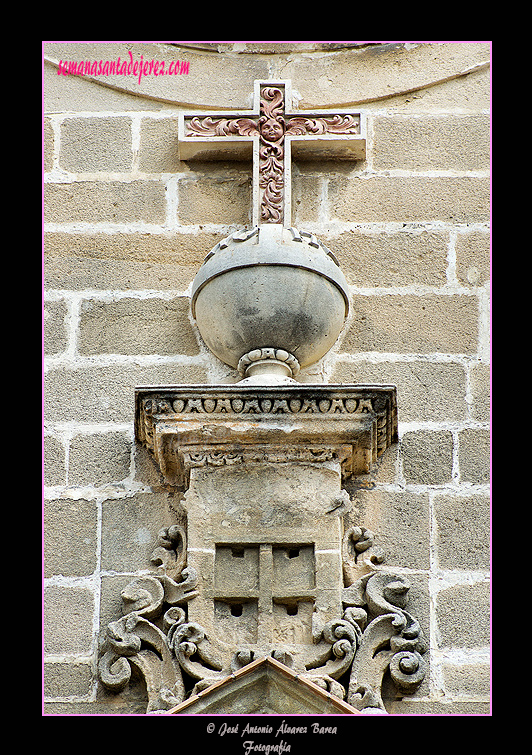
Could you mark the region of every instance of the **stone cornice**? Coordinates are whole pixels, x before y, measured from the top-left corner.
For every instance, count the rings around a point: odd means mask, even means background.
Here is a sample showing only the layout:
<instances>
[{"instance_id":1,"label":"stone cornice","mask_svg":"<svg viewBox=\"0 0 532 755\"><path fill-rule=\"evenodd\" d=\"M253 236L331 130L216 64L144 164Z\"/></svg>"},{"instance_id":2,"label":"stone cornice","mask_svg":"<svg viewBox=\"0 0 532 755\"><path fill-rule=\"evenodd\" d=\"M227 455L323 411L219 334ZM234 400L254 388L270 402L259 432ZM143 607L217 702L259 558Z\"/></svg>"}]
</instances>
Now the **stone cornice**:
<instances>
[{"instance_id":1,"label":"stone cornice","mask_svg":"<svg viewBox=\"0 0 532 755\"><path fill-rule=\"evenodd\" d=\"M394 386L363 386L294 384L274 386L209 385L155 386L137 387L136 392L135 431L137 440L152 452L167 482L172 485L187 487L189 471L192 467L261 462L288 462L315 463L334 460L341 463L343 477L367 473L389 445L397 441L397 419L396 390Z\"/></svg>"}]
</instances>

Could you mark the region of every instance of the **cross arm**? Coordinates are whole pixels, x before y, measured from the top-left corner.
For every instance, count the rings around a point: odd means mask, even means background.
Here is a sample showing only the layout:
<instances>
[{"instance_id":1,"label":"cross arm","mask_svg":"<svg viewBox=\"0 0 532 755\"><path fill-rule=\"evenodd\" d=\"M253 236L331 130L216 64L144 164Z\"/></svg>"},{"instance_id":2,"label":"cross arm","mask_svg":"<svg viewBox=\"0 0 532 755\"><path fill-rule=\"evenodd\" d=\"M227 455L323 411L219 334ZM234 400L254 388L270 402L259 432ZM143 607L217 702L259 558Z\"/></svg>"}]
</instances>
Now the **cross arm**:
<instances>
[{"instance_id":1,"label":"cross arm","mask_svg":"<svg viewBox=\"0 0 532 755\"><path fill-rule=\"evenodd\" d=\"M291 157L300 160L337 159L348 160L364 160L366 153L365 125L361 113L344 111L291 112L291 86L289 81L256 81L253 111L227 113L179 114L179 156L181 160L253 160L253 224L266 223L291 227Z\"/></svg>"}]
</instances>

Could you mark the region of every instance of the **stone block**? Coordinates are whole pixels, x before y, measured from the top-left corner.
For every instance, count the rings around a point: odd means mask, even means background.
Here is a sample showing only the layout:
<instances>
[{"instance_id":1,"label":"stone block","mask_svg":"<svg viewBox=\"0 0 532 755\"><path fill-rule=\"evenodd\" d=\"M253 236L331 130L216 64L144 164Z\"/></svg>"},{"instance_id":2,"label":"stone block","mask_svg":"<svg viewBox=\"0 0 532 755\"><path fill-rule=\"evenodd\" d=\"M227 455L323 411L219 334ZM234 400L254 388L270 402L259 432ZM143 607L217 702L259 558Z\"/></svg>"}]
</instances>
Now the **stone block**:
<instances>
[{"instance_id":1,"label":"stone block","mask_svg":"<svg viewBox=\"0 0 532 755\"><path fill-rule=\"evenodd\" d=\"M348 521L354 516L353 523L370 529L375 535L375 543L385 552L385 564L395 567L429 569L429 532L430 528L428 495L408 492L394 492L374 489L357 491L352 498L355 508Z\"/></svg>"},{"instance_id":2,"label":"stone block","mask_svg":"<svg viewBox=\"0 0 532 755\"><path fill-rule=\"evenodd\" d=\"M450 587L439 592L437 598L437 624L439 639L439 648L460 648L487 647L490 642L490 588L487 582L466 585L458 585Z\"/></svg>"},{"instance_id":3,"label":"stone block","mask_svg":"<svg viewBox=\"0 0 532 755\"><path fill-rule=\"evenodd\" d=\"M483 422L489 422L491 413L490 399L491 387L490 383L491 379L491 373L490 366L485 364L480 363L473 366L470 371L471 415L471 419Z\"/></svg>"},{"instance_id":4,"label":"stone block","mask_svg":"<svg viewBox=\"0 0 532 755\"><path fill-rule=\"evenodd\" d=\"M464 295L444 296L429 294L420 296L391 294L382 296L355 296L353 302L353 316L350 326L341 343L341 350L347 352L356 352L443 353L475 354L478 349L478 306L476 297Z\"/></svg>"},{"instance_id":5,"label":"stone block","mask_svg":"<svg viewBox=\"0 0 532 755\"><path fill-rule=\"evenodd\" d=\"M248 175L229 177L213 173L196 179L189 178L180 180L178 186L178 203L177 218L181 225L195 225L205 223L211 223L247 225L250 221L251 199L251 170Z\"/></svg>"},{"instance_id":6,"label":"stone block","mask_svg":"<svg viewBox=\"0 0 532 755\"><path fill-rule=\"evenodd\" d=\"M423 113L436 115L444 110L449 111L457 108L466 109L473 114L488 110L492 107L491 90L492 92L490 66L459 77L395 96L389 97L386 101L386 112L393 114L397 113L417 115ZM364 111L382 110L382 101L364 103Z\"/></svg>"},{"instance_id":7,"label":"stone block","mask_svg":"<svg viewBox=\"0 0 532 755\"><path fill-rule=\"evenodd\" d=\"M56 422L132 422L134 413L134 391L136 386L152 384L203 383L207 382L204 368L194 366L182 366L175 364L158 364L150 366L138 366L129 365L88 366L70 370L62 368L50 369L44 377L44 411L46 417Z\"/></svg>"},{"instance_id":8,"label":"stone block","mask_svg":"<svg viewBox=\"0 0 532 755\"><path fill-rule=\"evenodd\" d=\"M43 167L44 173L53 169L54 146L54 135L53 128L49 119L44 117L43 126Z\"/></svg>"},{"instance_id":9,"label":"stone block","mask_svg":"<svg viewBox=\"0 0 532 755\"><path fill-rule=\"evenodd\" d=\"M420 222L437 221L453 223L489 222L489 211L490 184L489 179L473 177L402 177L380 176L346 178L341 176L329 184L329 210L331 218L342 221L363 223L386 222Z\"/></svg>"},{"instance_id":10,"label":"stone block","mask_svg":"<svg viewBox=\"0 0 532 755\"><path fill-rule=\"evenodd\" d=\"M273 630L272 635L274 644L295 643L312 644L312 623L313 603L310 601L300 601L294 604L273 603Z\"/></svg>"},{"instance_id":11,"label":"stone block","mask_svg":"<svg viewBox=\"0 0 532 755\"><path fill-rule=\"evenodd\" d=\"M65 449L61 442L52 436L44 436L43 441L43 462L44 485L47 486L64 485L66 480L65 457Z\"/></svg>"},{"instance_id":12,"label":"stone block","mask_svg":"<svg viewBox=\"0 0 532 755\"><path fill-rule=\"evenodd\" d=\"M166 207L165 186L157 181L143 181L138 180L127 182L97 182L89 181L70 183L44 184L44 221L52 223L96 222L109 223L126 223L143 222L153 224L164 224L166 217Z\"/></svg>"},{"instance_id":13,"label":"stone block","mask_svg":"<svg viewBox=\"0 0 532 755\"><path fill-rule=\"evenodd\" d=\"M490 500L488 496L478 495L467 496L446 494L434 496L434 511L437 524L437 555L439 567L446 570L460 569L475 570L489 569L490 563Z\"/></svg>"},{"instance_id":14,"label":"stone block","mask_svg":"<svg viewBox=\"0 0 532 755\"><path fill-rule=\"evenodd\" d=\"M157 534L161 528L176 523L176 519L169 506L167 493L139 493L129 498L103 501L102 510L102 542L101 565L103 570L118 572L136 571L154 568L150 561L153 551L157 544Z\"/></svg>"},{"instance_id":15,"label":"stone block","mask_svg":"<svg viewBox=\"0 0 532 755\"><path fill-rule=\"evenodd\" d=\"M308 223L315 224L321 213L323 198L323 178L319 176L307 175L294 175L292 182L292 221L295 226L304 230Z\"/></svg>"},{"instance_id":16,"label":"stone block","mask_svg":"<svg viewBox=\"0 0 532 755\"><path fill-rule=\"evenodd\" d=\"M164 478L152 453L146 448L136 442L134 449L134 461L135 481L140 482L154 490L160 489L164 484Z\"/></svg>"},{"instance_id":17,"label":"stone block","mask_svg":"<svg viewBox=\"0 0 532 755\"><path fill-rule=\"evenodd\" d=\"M466 664L456 665L448 663L443 665L443 671L445 688L446 694L458 699L465 698L489 698L490 692L490 664Z\"/></svg>"},{"instance_id":18,"label":"stone block","mask_svg":"<svg viewBox=\"0 0 532 755\"><path fill-rule=\"evenodd\" d=\"M417 421L465 420L467 407L466 400L466 377L463 365L445 362L408 361L378 362L357 361L350 363L338 360L331 376L331 382L363 384L389 384L397 386L399 422Z\"/></svg>"},{"instance_id":19,"label":"stone block","mask_svg":"<svg viewBox=\"0 0 532 755\"><path fill-rule=\"evenodd\" d=\"M131 458L131 441L125 433L111 432L104 434L86 434L74 436L70 444L68 479L69 485L86 485L99 486L124 480L130 474Z\"/></svg>"},{"instance_id":20,"label":"stone block","mask_svg":"<svg viewBox=\"0 0 532 755\"><path fill-rule=\"evenodd\" d=\"M141 122L138 162L139 171L147 173L174 173L183 172L188 170L187 164L180 161L178 155L178 134L177 117L163 119L143 118Z\"/></svg>"},{"instance_id":21,"label":"stone block","mask_svg":"<svg viewBox=\"0 0 532 755\"><path fill-rule=\"evenodd\" d=\"M343 272L350 284L359 287L377 287L419 285L443 286L446 282L448 234L421 230L392 233L367 233L357 230L350 230L338 236L327 236L320 239L334 254L339 261Z\"/></svg>"},{"instance_id":22,"label":"stone block","mask_svg":"<svg viewBox=\"0 0 532 755\"><path fill-rule=\"evenodd\" d=\"M78 347L80 354L102 354L106 353L127 354L195 355L199 353L199 348L188 318L190 305L188 298L178 297L171 300L165 300L150 297L145 299L124 298L114 301L84 301L81 306Z\"/></svg>"},{"instance_id":23,"label":"stone block","mask_svg":"<svg viewBox=\"0 0 532 755\"><path fill-rule=\"evenodd\" d=\"M199 264L189 264L125 261L119 260L87 259L73 256L67 257L44 258L43 267L45 283L48 288L76 290L89 289L102 290L106 289L121 290L133 290L148 289L162 291L171 289L184 290L189 286L197 271Z\"/></svg>"},{"instance_id":24,"label":"stone block","mask_svg":"<svg viewBox=\"0 0 532 755\"><path fill-rule=\"evenodd\" d=\"M44 235L44 274L46 286L50 288L74 290L89 289L185 290L190 284L207 254L224 235L198 232L193 234L157 233L70 234L50 232Z\"/></svg>"},{"instance_id":25,"label":"stone block","mask_svg":"<svg viewBox=\"0 0 532 755\"><path fill-rule=\"evenodd\" d=\"M46 232L44 236L44 259L60 258L81 260L93 264L103 260L107 264L113 261L122 261L129 264L136 263L172 265L177 268L190 266L199 267L208 253L224 236L220 233L212 233L199 230L192 233L167 232L157 233L134 232L130 233L94 233L82 234L58 232ZM112 277L99 283L96 275L92 288L115 288ZM133 286L140 289L157 287L145 284ZM164 287L178 288L173 281L171 286ZM78 289L81 286L69 286Z\"/></svg>"},{"instance_id":26,"label":"stone block","mask_svg":"<svg viewBox=\"0 0 532 755\"><path fill-rule=\"evenodd\" d=\"M461 482L468 482L476 484L485 484L489 483L490 477L490 434L488 430L471 428L460 431L459 438L459 458L460 478Z\"/></svg>"},{"instance_id":27,"label":"stone block","mask_svg":"<svg viewBox=\"0 0 532 755\"><path fill-rule=\"evenodd\" d=\"M471 286L482 286L490 279L490 236L488 232L478 232L464 233L458 233L455 244L456 264L456 275L458 280L462 285Z\"/></svg>"},{"instance_id":28,"label":"stone block","mask_svg":"<svg viewBox=\"0 0 532 755\"><path fill-rule=\"evenodd\" d=\"M448 170L471 171L488 169L490 161L489 128L489 115L460 115L401 117L396 114L392 117L376 116L374 123L373 167L377 170Z\"/></svg>"},{"instance_id":29,"label":"stone block","mask_svg":"<svg viewBox=\"0 0 532 755\"><path fill-rule=\"evenodd\" d=\"M487 702L444 700L418 700L420 698L410 699L406 696L400 700L391 701L386 703L387 712L392 715L418 715L457 716L486 716L491 715L490 704Z\"/></svg>"},{"instance_id":30,"label":"stone block","mask_svg":"<svg viewBox=\"0 0 532 755\"><path fill-rule=\"evenodd\" d=\"M43 602L43 622L44 652L48 654L88 654L92 652L94 605L94 593L85 586L65 586L53 585L45 588Z\"/></svg>"},{"instance_id":31,"label":"stone block","mask_svg":"<svg viewBox=\"0 0 532 755\"><path fill-rule=\"evenodd\" d=\"M403 474L407 484L439 485L451 482L452 476L453 437L449 431L419 431L406 433L401 439L401 451L403 466Z\"/></svg>"},{"instance_id":32,"label":"stone block","mask_svg":"<svg viewBox=\"0 0 532 755\"><path fill-rule=\"evenodd\" d=\"M225 642L238 644L239 642L256 643L258 638L258 604L256 600L251 600L240 603L231 603L224 601L214 600L214 629L218 637L223 637Z\"/></svg>"},{"instance_id":33,"label":"stone block","mask_svg":"<svg viewBox=\"0 0 532 755\"><path fill-rule=\"evenodd\" d=\"M190 475L190 486L183 501L188 513L189 548L212 548L212 542L272 543L302 544L317 542L322 549L337 547L339 521L334 513L324 514L331 506L331 498L339 482L336 471L293 463L289 465L260 463L248 464L226 464L216 467L216 475L210 474L208 467L192 468ZM250 499L250 490L260 491L260 495ZM204 509L206 499L209 503L209 510Z\"/></svg>"},{"instance_id":34,"label":"stone block","mask_svg":"<svg viewBox=\"0 0 532 755\"><path fill-rule=\"evenodd\" d=\"M60 148L59 165L60 169L75 173L90 172L131 172L133 155L132 150L132 142L131 119L126 117L81 117L63 119L60 132Z\"/></svg>"},{"instance_id":35,"label":"stone block","mask_svg":"<svg viewBox=\"0 0 532 755\"><path fill-rule=\"evenodd\" d=\"M43 313L43 346L45 355L51 355L63 352L67 346L67 329L66 320L68 313L67 307L64 301L49 301L45 303Z\"/></svg>"},{"instance_id":36,"label":"stone block","mask_svg":"<svg viewBox=\"0 0 532 755\"><path fill-rule=\"evenodd\" d=\"M50 698L60 698L88 696L91 690L91 686L93 678L92 671L90 665L86 663L44 663L43 684L44 696Z\"/></svg>"},{"instance_id":37,"label":"stone block","mask_svg":"<svg viewBox=\"0 0 532 755\"><path fill-rule=\"evenodd\" d=\"M44 538L44 577L62 575L66 577L88 576L93 574L97 564L97 507L95 502L84 500L59 499L44 502L43 526Z\"/></svg>"}]
</instances>

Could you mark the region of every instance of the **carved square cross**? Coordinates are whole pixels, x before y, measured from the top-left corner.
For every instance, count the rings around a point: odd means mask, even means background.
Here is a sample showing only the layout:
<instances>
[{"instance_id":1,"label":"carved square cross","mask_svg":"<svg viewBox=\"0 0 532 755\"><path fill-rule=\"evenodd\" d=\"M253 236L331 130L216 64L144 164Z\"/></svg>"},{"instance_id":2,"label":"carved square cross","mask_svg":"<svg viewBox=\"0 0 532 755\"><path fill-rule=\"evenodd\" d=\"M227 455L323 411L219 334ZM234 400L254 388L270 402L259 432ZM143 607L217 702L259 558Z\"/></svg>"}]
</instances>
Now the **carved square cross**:
<instances>
[{"instance_id":1,"label":"carved square cross","mask_svg":"<svg viewBox=\"0 0 532 755\"><path fill-rule=\"evenodd\" d=\"M316 593L314 544L296 545L284 545L263 543L259 545L222 545L216 547L214 592L215 614L216 620L226 635L231 634L234 640L268 645L280 641L303 641L302 632L310 638L312 615Z\"/></svg>"}]
</instances>

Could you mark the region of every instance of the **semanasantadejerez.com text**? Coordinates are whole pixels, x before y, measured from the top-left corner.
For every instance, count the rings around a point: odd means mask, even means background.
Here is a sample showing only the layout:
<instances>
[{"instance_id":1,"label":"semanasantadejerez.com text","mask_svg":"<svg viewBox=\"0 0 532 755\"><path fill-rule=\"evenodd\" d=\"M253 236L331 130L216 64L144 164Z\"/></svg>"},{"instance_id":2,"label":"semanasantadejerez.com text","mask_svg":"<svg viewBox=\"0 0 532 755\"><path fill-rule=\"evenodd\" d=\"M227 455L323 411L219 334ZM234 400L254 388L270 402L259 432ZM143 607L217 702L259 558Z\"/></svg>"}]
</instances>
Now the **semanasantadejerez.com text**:
<instances>
[{"instance_id":1,"label":"semanasantadejerez.com text","mask_svg":"<svg viewBox=\"0 0 532 755\"><path fill-rule=\"evenodd\" d=\"M144 60L143 55L140 55L140 60L133 60L132 52L128 51L129 59L122 60L119 56L116 60L72 61L59 60L58 75L107 76L111 75L130 76L138 77L139 84L143 76L149 76L180 75L189 74L190 61L172 61Z\"/></svg>"}]
</instances>

